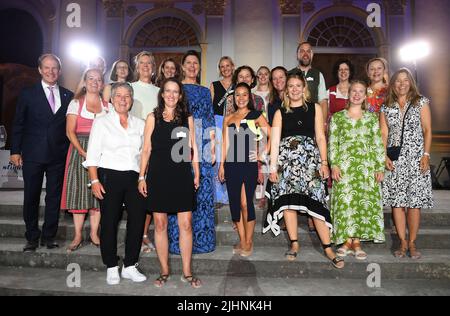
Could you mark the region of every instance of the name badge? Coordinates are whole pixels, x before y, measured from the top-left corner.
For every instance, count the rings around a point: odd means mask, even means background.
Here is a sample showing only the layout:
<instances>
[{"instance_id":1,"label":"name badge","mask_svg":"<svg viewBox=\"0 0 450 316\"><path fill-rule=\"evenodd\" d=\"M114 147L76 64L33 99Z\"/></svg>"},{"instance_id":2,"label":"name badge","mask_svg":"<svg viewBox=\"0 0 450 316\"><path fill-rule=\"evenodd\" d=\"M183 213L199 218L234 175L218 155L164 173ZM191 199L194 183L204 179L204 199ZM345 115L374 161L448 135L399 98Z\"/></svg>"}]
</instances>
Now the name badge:
<instances>
[{"instance_id":1,"label":"name badge","mask_svg":"<svg viewBox=\"0 0 450 316\"><path fill-rule=\"evenodd\" d=\"M245 123L246 125L247 121L248 120L244 119L240 121L241 124Z\"/></svg>"},{"instance_id":2,"label":"name badge","mask_svg":"<svg viewBox=\"0 0 450 316\"><path fill-rule=\"evenodd\" d=\"M188 135L184 132L181 131L176 134L177 138L186 138L187 136Z\"/></svg>"},{"instance_id":3,"label":"name badge","mask_svg":"<svg viewBox=\"0 0 450 316\"><path fill-rule=\"evenodd\" d=\"M306 80L309 81L313 81L315 80L311 77L307 77Z\"/></svg>"}]
</instances>

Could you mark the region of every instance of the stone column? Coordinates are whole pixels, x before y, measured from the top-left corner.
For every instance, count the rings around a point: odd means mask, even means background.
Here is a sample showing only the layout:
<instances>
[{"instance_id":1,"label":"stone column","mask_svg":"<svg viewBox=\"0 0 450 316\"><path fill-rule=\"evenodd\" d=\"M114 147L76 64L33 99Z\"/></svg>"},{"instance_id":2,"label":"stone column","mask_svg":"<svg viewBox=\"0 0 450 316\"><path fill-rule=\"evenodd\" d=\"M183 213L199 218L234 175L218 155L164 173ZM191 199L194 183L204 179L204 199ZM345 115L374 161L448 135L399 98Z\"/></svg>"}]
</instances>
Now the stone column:
<instances>
[{"instance_id":1,"label":"stone column","mask_svg":"<svg viewBox=\"0 0 450 316\"><path fill-rule=\"evenodd\" d=\"M120 0L103 0L103 4L106 16L104 36L105 43L104 44L104 56L107 61L108 65L111 66L113 62L121 57L121 49L123 29L124 5L124 1Z\"/></svg>"}]
</instances>

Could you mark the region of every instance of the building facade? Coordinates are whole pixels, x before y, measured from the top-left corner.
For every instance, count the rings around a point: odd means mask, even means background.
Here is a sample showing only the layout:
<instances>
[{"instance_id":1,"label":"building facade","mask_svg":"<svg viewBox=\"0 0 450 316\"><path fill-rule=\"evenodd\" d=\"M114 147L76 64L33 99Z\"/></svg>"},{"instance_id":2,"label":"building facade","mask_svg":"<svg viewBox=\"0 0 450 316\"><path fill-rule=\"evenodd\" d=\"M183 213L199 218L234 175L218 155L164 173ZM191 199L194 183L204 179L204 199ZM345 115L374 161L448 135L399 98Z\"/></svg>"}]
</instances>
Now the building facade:
<instances>
[{"instance_id":1,"label":"building facade","mask_svg":"<svg viewBox=\"0 0 450 316\"><path fill-rule=\"evenodd\" d=\"M224 55L232 57L237 65L249 65L256 69L262 65L273 67L282 65L289 69L297 65L296 49L299 42L307 40L314 46L315 55L313 64L325 74L327 83L331 83L331 67L339 57L350 57L356 64L358 77L363 79L365 75L365 63L370 57L381 56L389 60L392 72L402 66L413 67L401 62L398 57L398 51L401 45L412 39L426 38L432 45L432 56L418 62L417 69L420 88L432 100L433 126L436 135L445 143L449 133L448 122L450 118L449 99L450 66L448 37L450 9L447 0L315 0L91 0L3 0L0 4L0 13L22 12L35 22L23 32L34 32L31 38L38 39L41 45L33 44L37 55L43 52L53 52L61 57L63 64L63 84L69 88L74 89L85 66L70 50L73 41L88 41L96 44L107 61L109 68L116 59L123 58L129 60L140 51L148 50L154 53L158 62L167 57L180 58L187 49L195 49L202 53L202 83L206 85L218 78L217 60ZM10 58L11 54L0 60L2 64L10 62L27 64ZM449 149L439 148L440 153ZM10 50L19 51L13 45ZM4 104L1 113L6 111Z\"/></svg>"}]
</instances>

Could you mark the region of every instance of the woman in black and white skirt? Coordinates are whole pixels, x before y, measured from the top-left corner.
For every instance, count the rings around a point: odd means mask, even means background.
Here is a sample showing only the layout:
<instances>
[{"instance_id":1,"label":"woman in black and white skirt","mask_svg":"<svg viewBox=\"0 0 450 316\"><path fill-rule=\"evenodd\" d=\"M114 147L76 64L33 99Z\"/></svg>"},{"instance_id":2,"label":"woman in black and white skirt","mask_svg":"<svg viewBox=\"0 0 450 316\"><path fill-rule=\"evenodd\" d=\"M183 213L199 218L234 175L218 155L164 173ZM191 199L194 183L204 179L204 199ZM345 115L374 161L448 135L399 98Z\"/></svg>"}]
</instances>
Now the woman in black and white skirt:
<instances>
[{"instance_id":1,"label":"woman in black and white skirt","mask_svg":"<svg viewBox=\"0 0 450 316\"><path fill-rule=\"evenodd\" d=\"M293 74L288 77L283 105L275 114L272 126L270 165L270 194L269 209L263 233L270 230L276 235L280 234L279 220L284 217L290 241L290 249L285 255L287 260L291 261L295 260L299 251L297 212L306 213L312 217L327 257L335 268L344 268L344 263L342 259L337 257L331 248L330 240L331 218L327 203L326 180L329 176L326 142L322 113L320 105L308 102L309 94L306 82L303 76L298 74Z\"/></svg>"}]
</instances>

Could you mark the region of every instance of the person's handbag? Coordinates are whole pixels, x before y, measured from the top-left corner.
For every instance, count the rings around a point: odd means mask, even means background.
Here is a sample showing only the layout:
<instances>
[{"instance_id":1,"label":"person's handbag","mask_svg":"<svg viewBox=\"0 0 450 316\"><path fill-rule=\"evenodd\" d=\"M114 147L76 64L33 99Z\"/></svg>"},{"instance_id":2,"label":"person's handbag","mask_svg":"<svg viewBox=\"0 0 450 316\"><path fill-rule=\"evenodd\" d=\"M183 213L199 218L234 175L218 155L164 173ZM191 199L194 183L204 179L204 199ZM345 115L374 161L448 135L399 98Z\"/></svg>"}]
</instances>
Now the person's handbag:
<instances>
[{"instance_id":1,"label":"person's handbag","mask_svg":"<svg viewBox=\"0 0 450 316\"><path fill-rule=\"evenodd\" d=\"M402 130L401 137L400 146L391 146L386 148L386 153L389 158L391 161L395 161L399 158L401 150L403 144L404 124L407 113L408 112L411 105L409 105L403 117L402 126Z\"/></svg>"},{"instance_id":2,"label":"person's handbag","mask_svg":"<svg viewBox=\"0 0 450 316\"><path fill-rule=\"evenodd\" d=\"M386 152L387 155L391 161L395 161L398 160L399 156L400 156L401 146L393 146L391 147L387 147Z\"/></svg>"}]
</instances>

